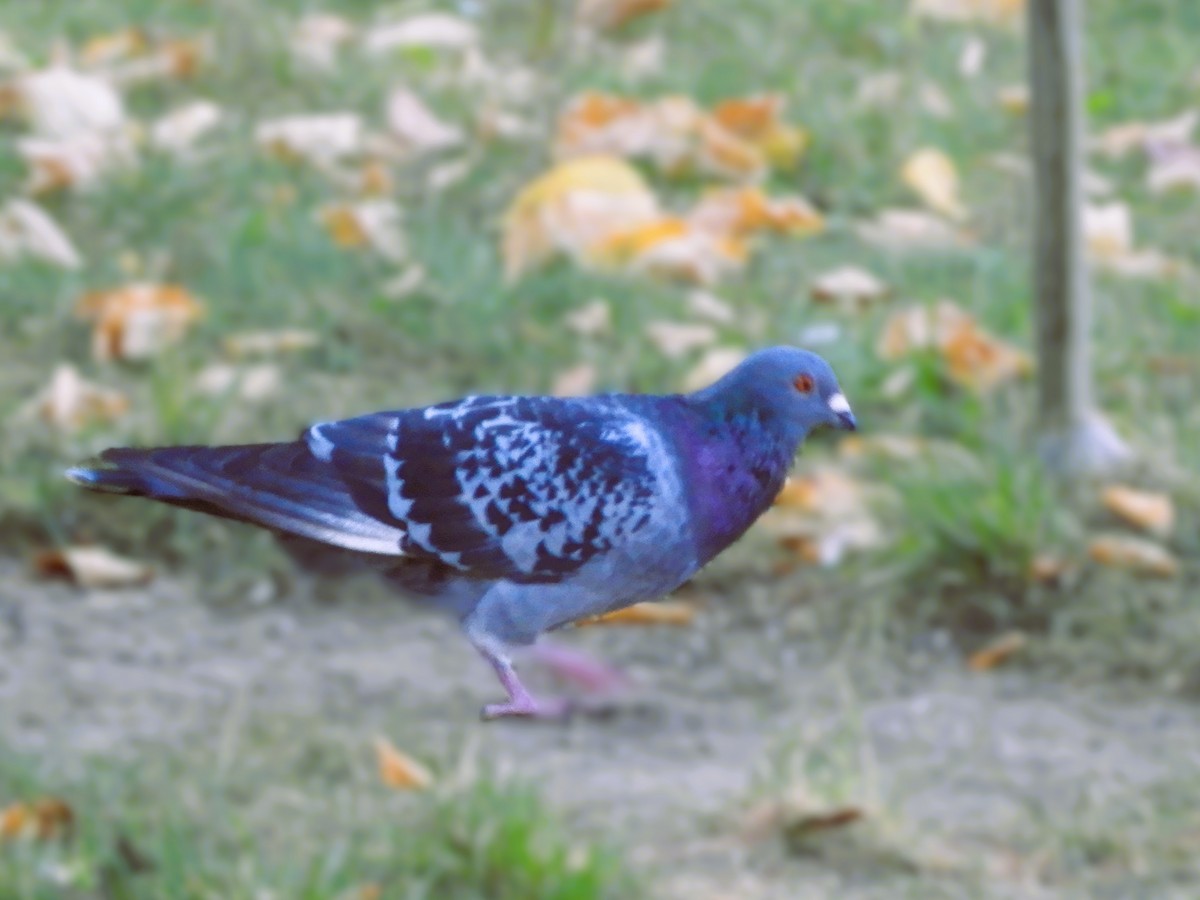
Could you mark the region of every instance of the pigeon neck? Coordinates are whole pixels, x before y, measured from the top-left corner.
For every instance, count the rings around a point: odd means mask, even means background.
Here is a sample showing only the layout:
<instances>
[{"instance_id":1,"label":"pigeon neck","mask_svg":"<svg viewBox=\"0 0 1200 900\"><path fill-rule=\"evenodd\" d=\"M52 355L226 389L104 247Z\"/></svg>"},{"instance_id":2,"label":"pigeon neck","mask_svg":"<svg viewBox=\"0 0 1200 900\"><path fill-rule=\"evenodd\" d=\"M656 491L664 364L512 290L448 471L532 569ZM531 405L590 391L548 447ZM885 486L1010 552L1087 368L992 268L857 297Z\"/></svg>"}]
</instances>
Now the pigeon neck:
<instances>
[{"instance_id":1,"label":"pigeon neck","mask_svg":"<svg viewBox=\"0 0 1200 900\"><path fill-rule=\"evenodd\" d=\"M771 504L781 488L805 431L801 425L782 421L761 410L732 406L721 396L693 395L689 400L694 416L682 435L683 453L688 472L698 557L706 562L739 538Z\"/></svg>"}]
</instances>

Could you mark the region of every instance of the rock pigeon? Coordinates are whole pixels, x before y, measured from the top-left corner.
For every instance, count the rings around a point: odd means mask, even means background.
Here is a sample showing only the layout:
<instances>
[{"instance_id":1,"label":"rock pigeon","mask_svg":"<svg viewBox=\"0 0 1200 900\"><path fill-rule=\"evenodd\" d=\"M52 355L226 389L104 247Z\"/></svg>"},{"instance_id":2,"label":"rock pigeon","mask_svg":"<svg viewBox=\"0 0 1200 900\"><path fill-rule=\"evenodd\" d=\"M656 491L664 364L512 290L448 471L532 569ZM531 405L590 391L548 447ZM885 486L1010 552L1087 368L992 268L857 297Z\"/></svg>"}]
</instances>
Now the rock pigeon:
<instances>
[{"instance_id":1,"label":"rock pigeon","mask_svg":"<svg viewBox=\"0 0 1200 900\"><path fill-rule=\"evenodd\" d=\"M517 676L511 653L551 629L663 595L680 585L739 537L771 505L806 434L820 426L854 430L856 420L829 364L809 351L783 346L758 351L710 387L685 395L610 394L579 398L532 396L472 396L423 408L389 411L312 425L294 441L243 445L108 449L95 466L68 469L67 478L87 488L143 497L269 528L305 552L326 544L348 557L371 564L402 591L429 599L458 617L467 638L493 667L509 699L483 708L484 717L561 715L566 701L534 699Z\"/></svg>"}]
</instances>

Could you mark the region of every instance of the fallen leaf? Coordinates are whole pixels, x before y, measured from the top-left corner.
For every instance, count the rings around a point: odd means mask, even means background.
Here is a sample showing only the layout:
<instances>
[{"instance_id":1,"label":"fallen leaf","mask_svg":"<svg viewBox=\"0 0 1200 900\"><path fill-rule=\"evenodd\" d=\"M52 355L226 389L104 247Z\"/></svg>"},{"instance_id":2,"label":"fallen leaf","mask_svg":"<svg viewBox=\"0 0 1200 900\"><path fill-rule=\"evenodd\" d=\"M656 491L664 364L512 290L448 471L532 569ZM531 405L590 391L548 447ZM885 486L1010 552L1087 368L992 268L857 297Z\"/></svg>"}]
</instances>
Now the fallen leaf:
<instances>
[{"instance_id":1,"label":"fallen leaf","mask_svg":"<svg viewBox=\"0 0 1200 900\"><path fill-rule=\"evenodd\" d=\"M85 137L100 137L114 139L122 135L127 121L121 96L106 79L94 75L81 73L61 65L23 75L16 83L18 99L35 135L43 138L67 141Z\"/></svg>"},{"instance_id":2,"label":"fallen leaf","mask_svg":"<svg viewBox=\"0 0 1200 900\"><path fill-rule=\"evenodd\" d=\"M391 133L398 138L405 148L415 153L435 152L459 145L463 140L463 133L458 127L449 125L440 120L415 93L404 88L396 88L389 94L386 107L386 120Z\"/></svg>"},{"instance_id":3,"label":"fallen leaf","mask_svg":"<svg viewBox=\"0 0 1200 900\"><path fill-rule=\"evenodd\" d=\"M598 625L663 625L684 626L692 624L697 611L693 604L681 601L661 600L638 603L607 613L578 620L575 624L579 627Z\"/></svg>"},{"instance_id":4,"label":"fallen leaf","mask_svg":"<svg viewBox=\"0 0 1200 900\"><path fill-rule=\"evenodd\" d=\"M807 236L819 233L824 230L824 218L807 200L797 195L771 198L757 187L718 188L707 191L687 216L687 221L696 227L714 234L741 237L763 230L795 236Z\"/></svg>"},{"instance_id":5,"label":"fallen leaf","mask_svg":"<svg viewBox=\"0 0 1200 900\"><path fill-rule=\"evenodd\" d=\"M713 294L703 290L694 290L689 293L687 299L689 311L696 316L720 324L732 324L736 318L736 311L725 301Z\"/></svg>"},{"instance_id":6,"label":"fallen leaf","mask_svg":"<svg viewBox=\"0 0 1200 900\"><path fill-rule=\"evenodd\" d=\"M204 312L204 306L180 285L136 282L115 289L88 293L81 297L75 308L76 317L93 322L92 349L94 358L100 361L114 360L142 360L156 355L182 338L190 326L200 319Z\"/></svg>"},{"instance_id":7,"label":"fallen leaf","mask_svg":"<svg viewBox=\"0 0 1200 900\"><path fill-rule=\"evenodd\" d=\"M654 36L628 46L622 54L619 66L622 75L626 81L636 82L659 74L663 68L665 56L665 43L661 36Z\"/></svg>"},{"instance_id":8,"label":"fallen leaf","mask_svg":"<svg viewBox=\"0 0 1200 900\"><path fill-rule=\"evenodd\" d=\"M1111 485L1104 489L1101 496L1104 507L1110 512L1136 527L1161 537L1168 535L1173 527L1174 519L1174 508L1171 498L1165 494L1139 490L1121 485Z\"/></svg>"},{"instance_id":9,"label":"fallen leaf","mask_svg":"<svg viewBox=\"0 0 1200 900\"><path fill-rule=\"evenodd\" d=\"M438 192L446 189L464 180L470 173L474 163L468 156L464 158L448 161L432 168L429 173L426 182L431 191Z\"/></svg>"},{"instance_id":10,"label":"fallen leaf","mask_svg":"<svg viewBox=\"0 0 1200 900\"><path fill-rule=\"evenodd\" d=\"M912 0L910 10L912 14L941 21L959 23L970 23L977 22L995 25L1009 25L1022 15L1025 7L1025 0Z\"/></svg>"},{"instance_id":11,"label":"fallen leaf","mask_svg":"<svg viewBox=\"0 0 1200 900\"><path fill-rule=\"evenodd\" d=\"M965 78L975 78L981 71L987 54L987 45L984 40L977 35L971 35L965 41L959 56L958 65L959 74Z\"/></svg>"},{"instance_id":12,"label":"fallen leaf","mask_svg":"<svg viewBox=\"0 0 1200 900\"><path fill-rule=\"evenodd\" d=\"M991 670L1006 662L1025 648L1028 642L1028 637L1021 631L1010 631L991 641L968 658L967 664L970 671L981 672Z\"/></svg>"},{"instance_id":13,"label":"fallen leaf","mask_svg":"<svg viewBox=\"0 0 1200 900\"><path fill-rule=\"evenodd\" d=\"M902 73L892 70L886 70L868 75L860 80L853 102L854 106L861 109L884 109L892 107L900 100L904 87L904 77Z\"/></svg>"},{"instance_id":14,"label":"fallen leaf","mask_svg":"<svg viewBox=\"0 0 1200 900\"><path fill-rule=\"evenodd\" d=\"M260 122L255 131L255 143L265 150L287 161L304 161L324 168L362 152L364 145L364 129L361 117L353 112L316 115L297 115Z\"/></svg>"},{"instance_id":15,"label":"fallen leaf","mask_svg":"<svg viewBox=\"0 0 1200 900\"><path fill-rule=\"evenodd\" d=\"M708 350L694 368L690 370L683 380L683 390L688 391L695 391L715 382L738 366L746 357L746 351L729 347L717 347Z\"/></svg>"},{"instance_id":16,"label":"fallen leaf","mask_svg":"<svg viewBox=\"0 0 1200 900\"><path fill-rule=\"evenodd\" d=\"M602 30L617 30L633 20L664 9L671 5L672 0L580 0L576 12L577 20L583 25Z\"/></svg>"},{"instance_id":17,"label":"fallen leaf","mask_svg":"<svg viewBox=\"0 0 1200 900\"><path fill-rule=\"evenodd\" d=\"M1190 109L1173 118L1151 123L1137 121L1124 123L1111 127L1093 139L1091 143L1092 149L1112 159L1120 159L1137 150L1146 151L1150 148L1163 148L1189 144L1194 130L1200 118L1200 111Z\"/></svg>"},{"instance_id":18,"label":"fallen leaf","mask_svg":"<svg viewBox=\"0 0 1200 900\"><path fill-rule=\"evenodd\" d=\"M363 50L370 55L380 55L402 48L418 47L465 50L474 47L478 42L478 30L473 24L460 17L444 13L428 13L414 16L397 22L383 23L375 26L366 31L362 39Z\"/></svg>"},{"instance_id":19,"label":"fallen leaf","mask_svg":"<svg viewBox=\"0 0 1200 900\"><path fill-rule=\"evenodd\" d=\"M504 215L502 251L507 279L513 280L559 253L565 253L581 263L592 264L595 249L616 234L646 225L661 218L657 200L637 171L621 160L611 157L586 157L561 163L523 188Z\"/></svg>"},{"instance_id":20,"label":"fallen leaf","mask_svg":"<svg viewBox=\"0 0 1200 900\"><path fill-rule=\"evenodd\" d=\"M748 249L738 237L696 226L687 220L672 216L665 216L657 220L610 235L592 251L592 260L601 267L618 268L703 285L714 285L724 274L742 268L748 257Z\"/></svg>"},{"instance_id":21,"label":"fallen leaf","mask_svg":"<svg viewBox=\"0 0 1200 900\"><path fill-rule=\"evenodd\" d=\"M743 817L740 830L743 841L757 842L777 835L789 841L802 841L821 831L842 828L866 818L866 812L863 808L851 805L841 806L818 803L807 792L797 786L784 791L782 796L765 800L750 808Z\"/></svg>"},{"instance_id":22,"label":"fallen leaf","mask_svg":"<svg viewBox=\"0 0 1200 900\"><path fill-rule=\"evenodd\" d=\"M223 114L219 106L208 100L196 100L173 110L154 123L150 131L150 145L156 149L183 158L190 153L198 141L220 123Z\"/></svg>"},{"instance_id":23,"label":"fallen leaf","mask_svg":"<svg viewBox=\"0 0 1200 900\"><path fill-rule=\"evenodd\" d=\"M132 147L126 144L115 145L96 135L88 135L67 140L32 137L19 138L16 142L17 151L29 168L29 176L24 187L31 194L43 194L70 188L87 189L99 184L105 175L132 162Z\"/></svg>"},{"instance_id":24,"label":"fallen leaf","mask_svg":"<svg viewBox=\"0 0 1200 900\"><path fill-rule=\"evenodd\" d=\"M238 333L227 336L222 343L226 354L234 358L258 355L275 355L310 349L319 345L320 337L315 331L295 328L287 328L273 331L251 331Z\"/></svg>"},{"instance_id":25,"label":"fallen leaf","mask_svg":"<svg viewBox=\"0 0 1200 900\"><path fill-rule=\"evenodd\" d=\"M271 364L262 364L246 367L239 367L225 363L214 363L200 372L195 378L194 385L198 392L211 396L232 394L242 400L252 403L260 402L280 395L283 385L283 375L278 366Z\"/></svg>"},{"instance_id":26,"label":"fallen leaf","mask_svg":"<svg viewBox=\"0 0 1200 900\"><path fill-rule=\"evenodd\" d=\"M943 152L934 148L925 148L914 153L904 164L901 171L904 182L933 210L957 221L965 220L967 213L959 196L959 178L954 162Z\"/></svg>"},{"instance_id":27,"label":"fallen leaf","mask_svg":"<svg viewBox=\"0 0 1200 900\"><path fill-rule=\"evenodd\" d=\"M107 67L104 77L114 85L127 86L143 82L171 79L182 80L195 77L205 62L213 56L213 42L208 34L185 38L170 38L160 41L147 54Z\"/></svg>"},{"instance_id":28,"label":"fallen leaf","mask_svg":"<svg viewBox=\"0 0 1200 900\"><path fill-rule=\"evenodd\" d=\"M66 801L56 797L43 797L31 803L14 803L0 811L0 840L12 840L20 838L27 838L46 841L69 836L75 827L76 817L72 808Z\"/></svg>"},{"instance_id":29,"label":"fallen leaf","mask_svg":"<svg viewBox=\"0 0 1200 900\"><path fill-rule=\"evenodd\" d=\"M1030 98L1029 87L1024 84L1014 84L1000 87L996 93L997 102L1003 111L1014 116L1023 116L1027 114L1030 106Z\"/></svg>"},{"instance_id":30,"label":"fallen leaf","mask_svg":"<svg viewBox=\"0 0 1200 900\"><path fill-rule=\"evenodd\" d=\"M803 130L782 120L783 100L781 94L728 99L707 112L685 95L668 95L648 102L601 92L587 92L574 98L559 117L554 144L555 157L562 159L600 154L648 160L666 174L697 171L742 181L761 179L771 165L782 170L794 166L807 146L809 137Z\"/></svg>"},{"instance_id":31,"label":"fallen leaf","mask_svg":"<svg viewBox=\"0 0 1200 900\"><path fill-rule=\"evenodd\" d=\"M567 314L564 318L564 323L567 328L579 335L585 337L594 337L610 333L612 325L612 313L610 304L606 300L598 298Z\"/></svg>"},{"instance_id":32,"label":"fallen leaf","mask_svg":"<svg viewBox=\"0 0 1200 900\"><path fill-rule=\"evenodd\" d=\"M44 577L65 577L84 588L107 589L141 585L150 581L154 573L151 567L143 563L118 555L103 547L89 545L85 546L71 546L41 552L34 558L34 567L38 574Z\"/></svg>"},{"instance_id":33,"label":"fallen leaf","mask_svg":"<svg viewBox=\"0 0 1200 900\"><path fill-rule=\"evenodd\" d=\"M74 432L92 424L109 422L119 418L129 411L130 405L128 398L119 391L94 384L83 379L74 367L65 364L57 367L49 383L31 399L21 412L22 417L36 416L59 431Z\"/></svg>"},{"instance_id":34,"label":"fallen leaf","mask_svg":"<svg viewBox=\"0 0 1200 900\"><path fill-rule=\"evenodd\" d=\"M413 294L426 282L426 273L424 268L418 264L410 264L395 277L385 282L380 288L380 293L389 299L400 300Z\"/></svg>"},{"instance_id":35,"label":"fallen leaf","mask_svg":"<svg viewBox=\"0 0 1200 900\"><path fill-rule=\"evenodd\" d=\"M876 346L877 355L885 361L895 361L915 351L944 347L956 332L963 328L972 326L974 321L968 313L949 300L941 300L932 306L914 305L897 311L888 317Z\"/></svg>"},{"instance_id":36,"label":"fallen leaf","mask_svg":"<svg viewBox=\"0 0 1200 900\"><path fill-rule=\"evenodd\" d=\"M893 250L937 251L961 248L973 242L969 238L939 217L920 210L886 209L879 213L874 220L860 223L856 226L856 233L865 242Z\"/></svg>"},{"instance_id":37,"label":"fallen leaf","mask_svg":"<svg viewBox=\"0 0 1200 900\"><path fill-rule=\"evenodd\" d=\"M352 23L340 16L328 13L311 13L304 16L296 25L289 38L289 47L294 58L303 64L317 70L330 71L335 67L339 51L354 39L356 31Z\"/></svg>"},{"instance_id":38,"label":"fallen leaf","mask_svg":"<svg viewBox=\"0 0 1200 900\"><path fill-rule=\"evenodd\" d=\"M920 83L918 90L918 99L923 110L928 114L936 118L946 120L951 118L955 111L949 97L939 85L932 81L927 80Z\"/></svg>"},{"instance_id":39,"label":"fallen leaf","mask_svg":"<svg viewBox=\"0 0 1200 900\"><path fill-rule=\"evenodd\" d=\"M144 29L133 27L126 27L115 32L93 36L87 39L79 50L78 58L81 65L86 68L102 67L133 56L143 55L149 51L151 44Z\"/></svg>"},{"instance_id":40,"label":"fallen leaf","mask_svg":"<svg viewBox=\"0 0 1200 900\"><path fill-rule=\"evenodd\" d=\"M327 205L319 210L318 217L336 244L345 248L370 248L389 261L402 262L408 257L408 244L402 228L402 216L400 208L393 200L375 199L351 203Z\"/></svg>"},{"instance_id":41,"label":"fallen leaf","mask_svg":"<svg viewBox=\"0 0 1200 900\"><path fill-rule=\"evenodd\" d=\"M79 254L70 239L49 214L39 205L29 200L14 198L6 202L0 209L0 261L17 261L27 256L70 270L77 269L83 264Z\"/></svg>"},{"instance_id":42,"label":"fallen leaf","mask_svg":"<svg viewBox=\"0 0 1200 900\"><path fill-rule=\"evenodd\" d=\"M712 325L693 323L681 323L665 321L656 321L648 324L645 328L646 336L664 356L670 359L678 359L695 349L715 343L717 336L716 330Z\"/></svg>"},{"instance_id":43,"label":"fallen leaf","mask_svg":"<svg viewBox=\"0 0 1200 900\"><path fill-rule=\"evenodd\" d=\"M1069 561L1058 555L1049 553L1042 553L1034 556L1030 564L1028 574L1030 579L1035 582L1045 584L1055 584L1060 582L1072 571L1073 567Z\"/></svg>"},{"instance_id":44,"label":"fallen leaf","mask_svg":"<svg viewBox=\"0 0 1200 900\"><path fill-rule=\"evenodd\" d=\"M1083 211L1083 228L1090 257L1096 261L1108 261L1131 253L1133 245L1133 231L1132 214L1128 206L1122 202L1115 202L1104 205L1086 205Z\"/></svg>"},{"instance_id":45,"label":"fallen leaf","mask_svg":"<svg viewBox=\"0 0 1200 900\"><path fill-rule=\"evenodd\" d=\"M960 385L980 392L988 391L1005 382L1029 375L1033 370L1033 359L1028 353L994 337L977 326L973 324L955 329L941 349L947 368L947 373L951 379Z\"/></svg>"},{"instance_id":46,"label":"fallen leaf","mask_svg":"<svg viewBox=\"0 0 1200 900\"><path fill-rule=\"evenodd\" d=\"M374 741L379 778L385 786L398 790L424 790L433 784L433 774L423 765L407 754L396 748L386 737L377 736Z\"/></svg>"},{"instance_id":47,"label":"fallen leaf","mask_svg":"<svg viewBox=\"0 0 1200 900\"><path fill-rule=\"evenodd\" d=\"M1101 565L1129 570L1135 573L1170 578L1179 574L1180 565L1177 559L1166 549L1160 545L1144 539L1125 536L1111 535L1097 537L1089 544L1088 551L1091 559Z\"/></svg>"},{"instance_id":48,"label":"fallen leaf","mask_svg":"<svg viewBox=\"0 0 1200 900\"><path fill-rule=\"evenodd\" d=\"M560 373L555 377L551 390L552 395L562 397L572 397L585 396L593 392L598 378L598 373L596 367L589 363L582 363Z\"/></svg>"},{"instance_id":49,"label":"fallen leaf","mask_svg":"<svg viewBox=\"0 0 1200 900\"><path fill-rule=\"evenodd\" d=\"M1153 147L1147 151L1152 163L1147 173L1147 187L1153 193L1158 194L1182 190L1200 190L1200 147L1189 145Z\"/></svg>"},{"instance_id":50,"label":"fallen leaf","mask_svg":"<svg viewBox=\"0 0 1200 900\"><path fill-rule=\"evenodd\" d=\"M870 272L855 266L844 266L824 273L815 279L810 290L814 300L833 303L845 309L860 310L886 297L889 292L888 286Z\"/></svg>"}]
</instances>

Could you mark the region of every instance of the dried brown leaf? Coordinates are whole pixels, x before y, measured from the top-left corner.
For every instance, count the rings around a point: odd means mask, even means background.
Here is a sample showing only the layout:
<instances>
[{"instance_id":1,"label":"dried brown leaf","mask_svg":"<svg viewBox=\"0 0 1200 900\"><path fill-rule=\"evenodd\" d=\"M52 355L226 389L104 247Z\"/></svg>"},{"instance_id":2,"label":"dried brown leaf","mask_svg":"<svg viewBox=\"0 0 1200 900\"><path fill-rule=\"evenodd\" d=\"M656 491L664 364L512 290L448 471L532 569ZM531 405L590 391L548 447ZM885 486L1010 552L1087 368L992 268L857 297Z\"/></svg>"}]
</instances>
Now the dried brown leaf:
<instances>
[{"instance_id":1,"label":"dried brown leaf","mask_svg":"<svg viewBox=\"0 0 1200 900\"><path fill-rule=\"evenodd\" d=\"M1001 635L973 653L968 659L967 664L969 669L976 672L981 672L993 669L1005 663L1025 648L1028 642L1028 636L1021 631L1011 631Z\"/></svg>"},{"instance_id":2,"label":"dried brown leaf","mask_svg":"<svg viewBox=\"0 0 1200 900\"><path fill-rule=\"evenodd\" d=\"M1126 569L1138 574L1169 578L1177 576L1180 570L1180 563L1167 549L1158 544L1145 539L1116 535L1096 537L1089 545L1088 552L1092 560L1104 566Z\"/></svg>"},{"instance_id":3,"label":"dried brown leaf","mask_svg":"<svg viewBox=\"0 0 1200 900\"><path fill-rule=\"evenodd\" d=\"M372 199L349 203L328 205L319 210L318 217L335 243L343 248L369 248L391 262L402 262L408 257L408 243L402 228L402 216L400 208L394 201L386 199Z\"/></svg>"},{"instance_id":4,"label":"dried brown leaf","mask_svg":"<svg viewBox=\"0 0 1200 900\"><path fill-rule=\"evenodd\" d=\"M1171 498L1165 494L1138 490L1124 485L1110 485L1102 491L1102 502L1106 509L1123 520L1143 530L1164 538L1172 529L1174 522L1174 508Z\"/></svg>"},{"instance_id":5,"label":"dried brown leaf","mask_svg":"<svg viewBox=\"0 0 1200 900\"><path fill-rule=\"evenodd\" d=\"M860 310L886 297L889 292L888 286L878 278L864 269L854 266L844 266L824 273L815 279L810 289L812 297L817 301L834 303L843 308L855 310Z\"/></svg>"},{"instance_id":6,"label":"dried brown leaf","mask_svg":"<svg viewBox=\"0 0 1200 900\"><path fill-rule=\"evenodd\" d=\"M960 198L959 176L952 160L942 151L935 148L922 148L907 159L901 171L903 181L933 210L958 222L966 218L967 212Z\"/></svg>"},{"instance_id":7,"label":"dried brown leaf","mask_svg":"<svg viewBox=\"0 0 1200 900\"><path fill-rule=\"evenodd\" d=\"M99 361L149 359L180 340L191 326L203 316L204 306L180 285L136 282L118 288L85 294L76 304L75 314L80 318L93 323L92 346L93 356Z\"/></svg>"},{"instance_id":8,"label":"dried brown leaf","mask_svg":"<svg viewBox=\"0 0 1200 900\"><path fill-rule=\"evenodd\" d=\"M112 421L124 415L131 407L128 398L121 392L94 384L83 379L75 368L65 364L57 367L51 381L21 410L24 416L34 415L61 432L73 432L91 424Z\"/></svg>"},{"instance_id":9,"label":"dried brown leaf","mask_svg":"<svg viewBox=\"0 0 1200 900\"><path fill-rule=\"evenodd\" d=\"M692 624L696 614L694 605L681 601L662 600L638 603L608 613L579 620L576 625L580 627L596 625L663 625L684 626Z\"/></svg>"},{"instance_id":10,"label":"dried brown leaf","mask_svg":"<svg viewBox=\"0 0 1200 900\"><path fill-rule=\"evenodd\" d=\"M424 790L433 785L433 777L429 769L409 755L396 748L386 737L377 736L374 742L379 778L385 786L398 790Z\"/></svg>"},{"instance_id":11,"label":"dried brown leaf","mask_svg":"<svg viewBox=\"0 0 1200 900\"><path fill-rule=\"evenodd\" d=\"M14 803L0 810L0 841L24 838L47 841L70 836L75 826L76 818L73 808L64 800L57 797L42 797L30 803Z\"/></svg>"},{"instance_id":12,"label":"dried brown leaf","mask_svg":"<svg viewBox=\"0 0 1200 900\"><path fill-rule=\"evenodd\" d=\"M662 10L670 6L673 0L580 0L577 9L577 20L584 25L601 30L617 30L631 21Z\"/></svg>"},{"instance_id":13,"label":"dried brown leaf","mask_svg":"<svg viewBox=\"0 0 1200 900\"><path fill-rule=\"evenodd\" d=\"M82 587L102 589L127 587L146 584L154 575L153 569L148 565L119 555L103 547L90 545L86 546L72 546L40 552L34 559L34 568L42 577L66 577Z\"/></svg>"}]
</instances>

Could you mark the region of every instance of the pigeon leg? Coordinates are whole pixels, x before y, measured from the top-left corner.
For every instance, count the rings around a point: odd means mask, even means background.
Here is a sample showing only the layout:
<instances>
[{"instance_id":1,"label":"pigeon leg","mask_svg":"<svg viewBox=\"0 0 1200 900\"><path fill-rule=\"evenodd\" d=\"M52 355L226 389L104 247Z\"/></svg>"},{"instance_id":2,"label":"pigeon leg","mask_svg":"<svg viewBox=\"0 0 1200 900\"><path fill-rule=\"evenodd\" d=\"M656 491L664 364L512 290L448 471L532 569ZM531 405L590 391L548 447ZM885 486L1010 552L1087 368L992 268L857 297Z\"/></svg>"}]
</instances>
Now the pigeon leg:
<instances>
[{"instance_id":1,"label":"pigeon leg","mask_svg":"<svg viewBox=\"0 0 1200 900\"><path fill-rule=\"evenodd\" d=\"M485 705L481 716L486 720L507 717L521 717L541 719L561 719L569 712L569 704L565 699L537 700L531 695L520 680L509 657L492 641L473 637L472 642L476 648L492 666L508 695L508 702Z\"/></svg>"},{"instance_id":2,"label":"pigeon leg","mask_svg":"<svg viewBox=\"0 0 1200 900\"><path fill-rule=\"evenodd\" d=\"M528 655L551 671L554 675L582 689L593 693L604 694L612 693L629 686L629 678L618 669L580 650L557 643L539 643L528 649Z\"/></svg>"}]
</instances>

